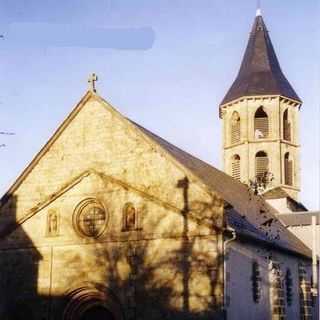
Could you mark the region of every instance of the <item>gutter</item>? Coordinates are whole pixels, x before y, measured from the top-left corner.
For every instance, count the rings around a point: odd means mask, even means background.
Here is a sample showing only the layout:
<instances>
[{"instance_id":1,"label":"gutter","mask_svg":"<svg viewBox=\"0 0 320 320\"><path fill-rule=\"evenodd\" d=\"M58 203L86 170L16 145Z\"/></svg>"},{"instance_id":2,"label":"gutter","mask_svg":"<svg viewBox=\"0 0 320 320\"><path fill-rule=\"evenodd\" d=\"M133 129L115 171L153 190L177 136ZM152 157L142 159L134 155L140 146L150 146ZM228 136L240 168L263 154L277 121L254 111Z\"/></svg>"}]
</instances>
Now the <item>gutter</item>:
<instances>
[{"instance_id":1,"label":"gutter","mask_svg":"<svg viewBox=\"0 0 320 320\"><path fill-rule=\"evenodd\" d=\"M227 246L232 242L236 240L237 236L235 229L231 228L232 227L228 227L223 231L227 231L231 233L232 235L233 236L229 239L223 242L223 286L224 290L223 301L223 307L224 319L227 319L227 302L228 304L227 297L227 293L226 295L227 289L227 282L226 263L227 259L226 258L227 250Z\"/></svg>"}]
</instances>

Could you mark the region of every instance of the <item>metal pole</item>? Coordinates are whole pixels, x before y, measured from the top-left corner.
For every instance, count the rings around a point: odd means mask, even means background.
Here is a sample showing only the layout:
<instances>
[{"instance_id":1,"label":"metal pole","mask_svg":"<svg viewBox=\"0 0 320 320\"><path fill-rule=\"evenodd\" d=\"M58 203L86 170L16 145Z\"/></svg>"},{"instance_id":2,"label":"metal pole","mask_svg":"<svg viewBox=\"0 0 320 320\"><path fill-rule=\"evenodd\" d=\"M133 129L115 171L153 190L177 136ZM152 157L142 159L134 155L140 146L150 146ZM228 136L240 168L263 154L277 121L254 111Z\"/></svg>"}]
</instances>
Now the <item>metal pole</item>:
<instances>
[{"instance_id":1,"label":"metal pole","mask_svg":"<svg viewBox=\"0 0 320 320\"><path fill-rule=\"evenodd\" d=\"M229 239L223 242L223 279L224 292L223 295L223 301L224 307L223 305L224 313L224 319L227 319L227 309L228 305L227 292L227 274L226 265L227 257L226 257L228 253L227 251L227 247L231 242L236 240L236 235L237 237L235 230L232 228L229 227L225 230L231 231L232 235L233 236Z\"/></svg>"},{"instance_id":2,"label":"metal pole","mask_svg":"<svg viewBox=\"0 0 320 320\"><path fill-rule=\"evenodd\" d=\"M317 262L317 234L316 230L317 226L317 218L316 216L312 216L312 269L313 283L312 288L313 296L316 297L318 296L318 281Z\"/></svg>"}]
</instances>

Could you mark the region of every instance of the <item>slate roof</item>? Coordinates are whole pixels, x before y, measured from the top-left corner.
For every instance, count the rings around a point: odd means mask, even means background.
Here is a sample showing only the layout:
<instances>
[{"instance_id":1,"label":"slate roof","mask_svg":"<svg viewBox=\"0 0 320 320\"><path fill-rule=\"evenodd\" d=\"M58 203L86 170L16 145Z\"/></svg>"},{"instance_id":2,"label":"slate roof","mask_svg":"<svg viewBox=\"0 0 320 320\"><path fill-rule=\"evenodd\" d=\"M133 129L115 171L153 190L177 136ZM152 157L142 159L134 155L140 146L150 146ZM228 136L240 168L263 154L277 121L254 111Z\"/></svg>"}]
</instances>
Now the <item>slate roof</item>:
<instances>
[{"instance_id":1,"label":"slate roof","mask_svg":"<svg viewBox=\"0 0 320 320\"><path fill-rule=\"evenodd\" d=\"M232 206L232 210L226 210L228 225L235 229L239 235L243 235L249 238L265 242L266 245L271 245L285 251L298 254L310 258L312 255L311 250L294 235L284 227L284 226L276 217L277 211L272 207L260 196L254 195L245 184L239 182L230 176L173 145L165 140L139 125L129 120L133 124L141 131L199 179L211 190L216 193L229 204Z\"/></svg>"},{"instance_id":2,"label":"slate roof","mask_svg":"<svg viewBox=\"0 0 320 320\"><path fill-rule=\"evenodd\" d=\"M239 72L234 82L221 103L223 105L244 96L275 95L280 95L294 100L301 103L302 101L286 78L282 71L273 46L266 26L261 15L257 15L255 19L244 56L242 62Z\"/></svg>"}]
</instances>

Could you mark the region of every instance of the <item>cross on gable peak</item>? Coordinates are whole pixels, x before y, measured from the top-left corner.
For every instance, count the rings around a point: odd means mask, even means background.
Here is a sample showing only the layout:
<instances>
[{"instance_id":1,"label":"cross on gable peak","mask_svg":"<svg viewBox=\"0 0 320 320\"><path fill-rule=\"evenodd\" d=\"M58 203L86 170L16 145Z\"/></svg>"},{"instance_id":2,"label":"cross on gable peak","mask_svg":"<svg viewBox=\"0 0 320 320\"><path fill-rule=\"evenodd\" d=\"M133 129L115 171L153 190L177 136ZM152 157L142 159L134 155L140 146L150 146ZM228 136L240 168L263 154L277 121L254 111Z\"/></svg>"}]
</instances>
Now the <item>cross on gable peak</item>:
<instances>
[{"instance_id":1,"label":"cross on gable peak","mask_svg":"<svg viewBox=\"0 0 320 320\"><path fill-rule=\"evenodd\" d=\"M93 73L89 76L88 80L89 86L89 90L92 92L96 92L96 81L98 81L98 78L96 74L94 73Z\"/></svg>"}]
</instances>

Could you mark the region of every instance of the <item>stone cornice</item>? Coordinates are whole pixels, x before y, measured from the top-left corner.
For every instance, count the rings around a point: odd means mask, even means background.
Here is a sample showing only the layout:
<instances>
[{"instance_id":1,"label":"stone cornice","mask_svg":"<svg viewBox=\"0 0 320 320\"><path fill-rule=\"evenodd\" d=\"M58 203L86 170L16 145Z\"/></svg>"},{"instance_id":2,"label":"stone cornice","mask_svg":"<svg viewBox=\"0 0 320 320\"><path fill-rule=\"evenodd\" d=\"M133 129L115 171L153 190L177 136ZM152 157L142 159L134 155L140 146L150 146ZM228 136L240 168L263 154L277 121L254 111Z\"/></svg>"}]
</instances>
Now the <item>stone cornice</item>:
<instances>
[{"instance_id":1,"label":"stone cornice","mask_svg":"<svg viewBox=\"0 0 320 320\"><path fill-rule=\"evenodd\" d=\"M234 105L245 100L269 100L279 98L280 100L281 101L288 102L296 107L301 107L302 103L299 102L290 98L279 95L268 95L264 96L244 96L231 101L225 104L219 106L220 111L221 110Z\"/></svg>"}]
</instances>

